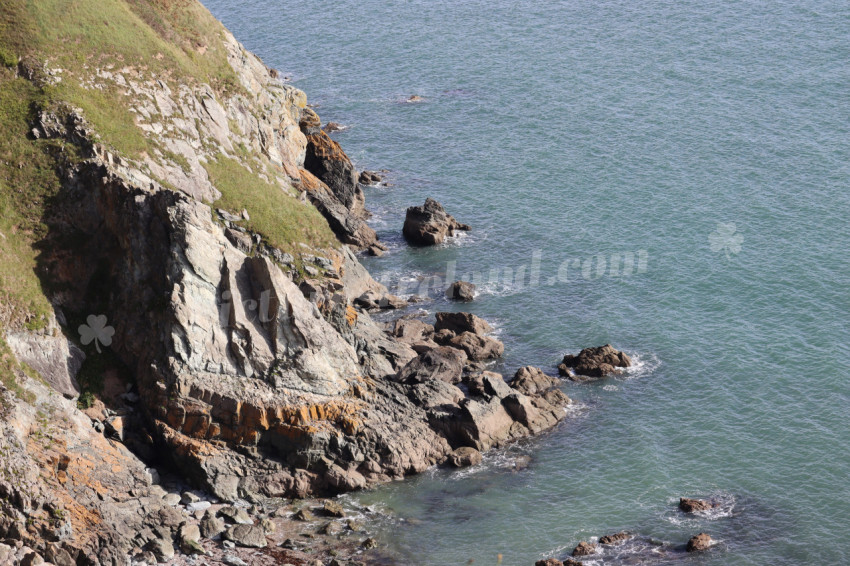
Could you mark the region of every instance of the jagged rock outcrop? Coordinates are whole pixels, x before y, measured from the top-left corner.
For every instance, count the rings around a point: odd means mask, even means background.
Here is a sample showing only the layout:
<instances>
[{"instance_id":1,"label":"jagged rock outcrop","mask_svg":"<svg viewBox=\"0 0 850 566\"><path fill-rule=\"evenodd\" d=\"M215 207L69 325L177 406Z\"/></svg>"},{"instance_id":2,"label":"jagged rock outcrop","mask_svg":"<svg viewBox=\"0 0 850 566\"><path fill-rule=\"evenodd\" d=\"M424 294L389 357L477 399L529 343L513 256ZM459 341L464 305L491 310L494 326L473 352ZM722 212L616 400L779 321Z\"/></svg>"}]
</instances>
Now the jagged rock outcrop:
<instances>
[{"instance_id":1,"label":"jagged rock outcrop","mask_svg":"<svg viewBox=\"0 0 850 566\"><path fill-rule=\"evenodd\" d=\"M405 221L403 227L403 235L411 244L423 246L436 245L442 243L446 237L453 236L456 230L466 231L470 230L470 226L460 223L453 217L447 213L440 203L433 199L427 198L423 206L415 206L407 209Z\"/></svg>"}]
</instances>

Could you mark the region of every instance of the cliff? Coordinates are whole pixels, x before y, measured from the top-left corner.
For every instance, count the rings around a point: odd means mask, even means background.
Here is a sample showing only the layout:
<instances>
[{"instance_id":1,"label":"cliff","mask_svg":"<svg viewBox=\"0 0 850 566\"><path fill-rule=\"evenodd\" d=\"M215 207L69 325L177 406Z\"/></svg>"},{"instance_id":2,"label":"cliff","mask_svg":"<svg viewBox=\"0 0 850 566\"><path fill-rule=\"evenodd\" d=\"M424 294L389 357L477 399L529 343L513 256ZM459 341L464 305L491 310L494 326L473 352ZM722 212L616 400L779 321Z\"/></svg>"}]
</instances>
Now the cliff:
<instances>
[{"instance_id":1,"label":"cliff","mask_svg":"<svg viewBox=\"0 0 850 566\"><path fill-rule=\"evenodd\" d=\"M377 325L355 299L388 294L358 262L356 251L381 244L365 222L365 201L354 166L337 143L325 134L306 97L239 44L201 5L194 1L82 0L78 2L0 0L0 95L0 335L3 414L0 538L21 540L59 565L67 557L77 564L126 564L135 551L176 535L187 519L166 503L153 466L167 466L223 500L339 493L422 471L464 446L484 450L554 425L568 401L549 378L529 372L510 384L479 366L463 349L437 345L425 323L412 336Z\"/></svg>"}]
</instances>

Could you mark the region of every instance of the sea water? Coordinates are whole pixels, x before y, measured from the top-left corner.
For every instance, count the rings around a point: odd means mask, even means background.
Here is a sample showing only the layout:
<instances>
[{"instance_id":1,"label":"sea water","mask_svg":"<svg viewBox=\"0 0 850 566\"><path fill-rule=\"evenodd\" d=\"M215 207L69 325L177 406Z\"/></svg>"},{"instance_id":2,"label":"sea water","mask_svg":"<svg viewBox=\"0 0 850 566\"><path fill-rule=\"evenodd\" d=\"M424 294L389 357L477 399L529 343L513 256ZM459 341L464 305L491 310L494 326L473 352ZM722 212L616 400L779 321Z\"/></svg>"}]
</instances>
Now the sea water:
<instances>
[{"instance_id":1,"label":"sea water","mask_svg":"<svg viewBox=\"0 0 850 566\"><path fill-rule=\"evenodd\" d=\"M431 296L423 310L467 309L494 323L507 349L496 369L508 376L525 364L554 373L562 355L609 342L640 362L624 375L593 383L563 385L576 404L555 431L486 456L484 465L457 473L438 469L352 497L380 526L379 539L411 564L440 566L458 564L530 564L542 557L567 554L577 542L624 529L678 546L703 530L719 542L706 556L681 558L684 563L722 565L843 564L850 562L850 331L850 260L850 4L834 1L463 1L205 1L243 43L306 92L323 120L340 122L349 128L333 135L361 169L388 169L387 186L366 189L372 224L391 249L385 257L362 260L374 275L401 293ZM473 231L436 248L409 248L400 237L406 207L422 203L431 196ZM480 294L471 304L453 305L441 297L448 278L474 278ZM725 504L711 516L687 517L675 510L679 496L714 496ZM609 556L596 563L622 563Z\"/></svg>"}]
</instances>

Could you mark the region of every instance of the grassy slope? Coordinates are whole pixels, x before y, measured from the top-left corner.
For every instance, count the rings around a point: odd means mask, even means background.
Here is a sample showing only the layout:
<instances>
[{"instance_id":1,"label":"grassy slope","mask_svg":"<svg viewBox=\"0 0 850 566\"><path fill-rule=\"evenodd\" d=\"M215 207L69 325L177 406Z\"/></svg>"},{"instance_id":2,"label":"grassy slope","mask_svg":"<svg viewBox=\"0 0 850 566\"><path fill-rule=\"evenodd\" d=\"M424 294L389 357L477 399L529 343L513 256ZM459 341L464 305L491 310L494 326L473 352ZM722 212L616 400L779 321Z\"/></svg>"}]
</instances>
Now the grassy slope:
<instances>
[{"instance_id":1,"label":"grassy slope","mask_svg":"<svg viewBox=\"0 0 850 566\"><path fill-rule=\"evenodd\" d=\"M46 201L60 190L57 163L74 159L75 148L51 141L26 138L38 110L63 101L81 108L103 142L125 156L136 157L157 147L136 125L124 94L115 90L87 89L83 87L95 68L132 67L171 83L208 84L221 96L243 91L234 72L227 62L220 23L196 0L0 0L0 337L6 328L42 326L50 307L35 271L36 253L33 247L47 231L42 221ZM313 207L303 204L262 179L232 159L221 156L207 168L224 197L214 205L234 211L249 210L251 228L263 234L269 243L290 251L300 241L323 248L337 243L325 221ZM37 86L16 76L15 68L19 60L39 68L46 60L48 69L62 69L58 84ZM12 366L4 362L0 367L6 383ZM0 352L6 358L4 343Z\"/></svg>"}]
</instances>

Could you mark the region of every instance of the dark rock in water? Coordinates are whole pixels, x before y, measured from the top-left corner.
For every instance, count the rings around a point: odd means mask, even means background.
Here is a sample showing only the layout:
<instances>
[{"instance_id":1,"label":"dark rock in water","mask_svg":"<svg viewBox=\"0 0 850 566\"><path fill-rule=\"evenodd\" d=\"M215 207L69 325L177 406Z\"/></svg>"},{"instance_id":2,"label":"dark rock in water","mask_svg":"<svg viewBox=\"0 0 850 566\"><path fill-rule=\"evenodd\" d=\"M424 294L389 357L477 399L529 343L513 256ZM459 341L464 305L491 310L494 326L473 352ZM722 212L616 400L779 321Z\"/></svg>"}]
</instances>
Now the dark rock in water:
<instances>
[{"instance_id":1,"label":"dark rock in water","mask_svg":"<svg viewBox=\"0 0 850 566\"><path fill-rule=\"evenodd\" d=\"M417 95L410 95L406 100L406 102L411 103L421 102L424 101L424 97Z\"/></svg>"},{"instance_id":2,"label":"dark rock in water","mask_svg":"<svg viewBox=\"0 0 850 566\"><path fill-rule=\"evenodd\" d=\"M566 355L558 368L561 375L574 379L581 379L581 377L576 378L576 375L597 378L616 372L618 368L630 367L632 363L630 358L624 353L613 348L609 343L603 346L583 349L578 355ZM569 370L573 368L575 375Z\"/></svg>"},{"instance_id":3,"label":"dark rock in water","mask_svg":"<svg viewBox=\"0 0 850 566\"><path fill-rule=\"evenodd\" d=\"M341 518L345 516L345 513L342 505L335 501L331 500L325 500L323 503L323 513L328 516L336 517Z\"/></svg>"},{"instance_id":4,"label":"dark rock in water","mask_svg":"<svg viewBox=\"0 0 850 566\"><path fill-rule=\"evenodd\" d=\"M410 244L423 246L434 245L442 243L446 237L454 235L455 230L471 230L468 225L459 223L452 216L448 215L440 203L428 197L423 206L408 207L403 228L403 234Z\"/></svg>"},{"instance_id":5,"label":"dark rock in water","mask_svg":"<svg viewBox=\"0 0 850 566\"><path fill-rule=\"evenodd\" d=\"M605 545L612 545L620 543L633 538L633 535L627 532L623 531L621 532L604 536L599 539L599 543Z\"/></svg>"},{"instance_id":6,"label":"dark rock in water","mask_svg":"<svg viewBox=\"0 0 850 566\"><path fill-rule=\"evenodd\" d=\"M326 124L323 128L324 131L328 133L340 131L347 129L347 127L343 125L336 122L331 121Z\"/></svg>"},{"instance_id":7,"label":"dark rock in water","mask_svg":"<svg viewBox=\"0 0 850 566\"><path fill-rule=\"evenodd\" d=\"M684 497L679 500L679 509L684 512L691 513L710 510L719 506L719 503L709 501L701 499L684 498Z\"/></svg>"},{"instance_id":8,"label":"dark rock in water","mask_svg":"<svg viewBox=\"0 0 850 566\"><path fill-rule=\"evenodd\" d=\"M240 546L252 548L263 548L267 546L267 541L262 528L254 525L239 524L233 526L226 531L224 535L225 540L229 540Z\"/></svg>"},{"instance_id":9,"label":"dark rock in water","mask_svg":"<svg viewBox=\"0 0 850 566\"><path fill-rule=\"evenodd\" d=\"M383 180L383 176L379 173L374 171L365 171L365 170L360 173L358 180L360 184L367 185L375 185L379 183Z\"/></svg>"},{"instance_id":10,"label":"dark rock in water","mask_svg":"<svg viewBox=\"0 0 850 566\"><path fill-rule=\"evenodd\" d=\"M408 384L421 383L431 380L439 380L451 383L456 383L460 382L466 357L463 352L450 347L440 346L420 354L406 365L398 372L397 381Z\"/></svg>"},{"instance_id":11,"label":"dark rock in water","mask_svg":"<svg viewBox=\"0 0 850 566\"><path fill-rule=\"evenodd\" d=\"M449 346L463 350L466 354L469 360L476 361L480 361L494 359L501 357L504 352L504 344L498 340L493 338L472 333L467 331L451 339L448 343Z\"/></svg>"},{"instance_id":12,"label":"dark rock in water","mask_svg":"<svg viewBox=\"0 0 850 566\"><path fill-rule=\"evenodd\" d=\"M571 559L572 558L568 558L563 562L563 566L583 566L583 563L579 561Z\"/></svg>"},{"instance_id":13,"label":"dark rock in water","mask_svg":"<svg viewBox=\"0 0 850 566\"><path fill-rule=\"evenodd\" d=\"M462 281L456 281L450 285L446 293L449 299L464 301L473 301L476 287L473 283Z\"/></svg>"},{"instance_id":14,"label":"dark rock in water","mask_svg":"<svg viewBox=\"0 0 850 566\"><path fill-rule=\"evenodd\" d=\"M385 251L384 247L376 245L372 245L367 248L368 254L372 256L379 257L383 256Z\"/></svg>"},{"instance_id":15,"label":"dark rock in water","mask_svg":"<svg viewBox=\"0 0 850 566\"><path fill-rule=\"evenodd\" d=\"M686 552L697 552L709 549L713 541L709 534L701 533L694 536L688 541L686 548Z\"/></svg>"},{"instance_id":16,"label":"dark rock in water","mask_svg":"<svg viewBox=\"0 0 850 566\"><path fill-rule=\"evenodd\" d=\"M572 556L586 556L593 555L597 549L597 545L594 543L590 543L582 541L575 548L572 553Z\"/></svg>"},{"instance_id":17,"label":"dark rock in water","mask_svg":"<svg viewBox=\"0 0 850 566\"><path fill-rule=\"evenodd\" d=\"M378 547L378 543L376 539L370 537L366 539L361 543L361 547L365 549L373 549Z\"/></svg>"},{"instance_id":18,"label":"dark rock in water","mask_svg":"<svg viewBox=\"0 0 850 566\"><path fill-rule=\"evenodd\" d=\"M547 375L539 368L530 366L526 366L519 369L510 383L512 388L526 395L537 395L542 394L559 385L559 379Z\"/></svg>"},{"instance_id":19,"label":"dark rock in water","mask_svg":"<svg viewBox=\"0 0 850 566\"><path fill-rule=\"evenodd\" d=\"M302 508L293 515L293 519L298 521L302 521L306 522L314 520L313 514L307 510Z\"/></svg>"},{"instance_id":20,"label":"dark rock in water","mask_svg":"<svg viewBox=\"0 0 850 566\"><path fill-rule=\"evenodd\" d=\"M459 312L438 312L436 315L436 321L434 327L436 331L440 331L444 329L448 330L458 335L464 332L470 332L477 335L483 335L491 331L492 327L484 320L477 316L469 313Z\"/></svg>"},{"instance_id":21,"label":"dark rock in water","mask_svg":"<svg viewBox=\"0 0 850 566\"><path fill-rule=\"evenodd\" d=\"M331 521L324 525L319 529L319 533L322 534L333 536L343 533L343 527L340 523L335 521Z\"/></svg>"},{"instance_id":22,"label":"dark rock in water","mask_svg":"<svg viewBox=\"0 0 850 566\"><path fill-rule=\"evenodd\" d=\"M551 558L544 560L539 560L535 562L535 566L563 566L564 564L563 562L555 558Z\"/></svg>"},{"instance_id":23,"label":"dark rock in water","mask_svg":"<svg viewBox=\"0 0 850 566\"><path fill-rule=\"evenodd\" d=\"M473 466L481 463L482 459L481 453L476 449L469 447L460 447L449 454L447 462L451 465L457 468Z\"/></svg>"}]
</instances>

